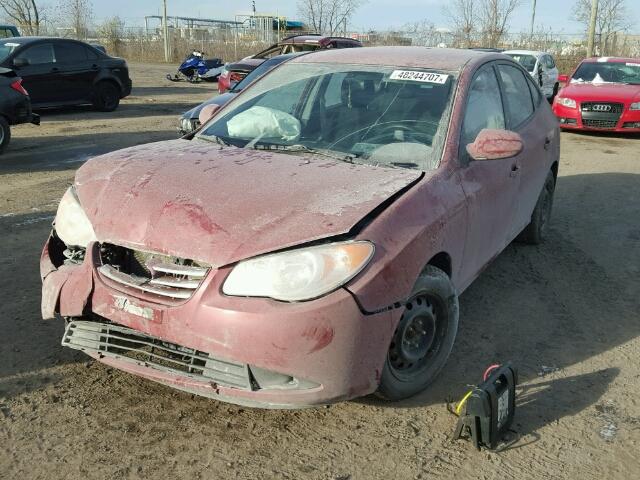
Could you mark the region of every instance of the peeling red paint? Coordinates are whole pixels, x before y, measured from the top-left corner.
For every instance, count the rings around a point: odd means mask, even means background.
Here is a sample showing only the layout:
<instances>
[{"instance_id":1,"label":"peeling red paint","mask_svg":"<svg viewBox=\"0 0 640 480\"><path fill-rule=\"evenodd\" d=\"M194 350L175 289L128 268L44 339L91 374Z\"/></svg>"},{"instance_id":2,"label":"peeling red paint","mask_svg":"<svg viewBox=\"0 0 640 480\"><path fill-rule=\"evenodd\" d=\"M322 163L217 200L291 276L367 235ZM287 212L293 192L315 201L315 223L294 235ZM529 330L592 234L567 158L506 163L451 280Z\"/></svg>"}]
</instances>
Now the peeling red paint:
<instances>
[{"instance_id":1,"label":"peeling red paint","mask_svg":"<svg viewBox=\"0 0 640 480\"><path fill-rule=\"evenodd\" d=\"M309 353L312 353L318 351L324 348L330 344L334 336L334 329L329 327L321 326L312 326L303 331L302 336L315 342L311 349L310 348Z\"/></svg>"}]
</instances>

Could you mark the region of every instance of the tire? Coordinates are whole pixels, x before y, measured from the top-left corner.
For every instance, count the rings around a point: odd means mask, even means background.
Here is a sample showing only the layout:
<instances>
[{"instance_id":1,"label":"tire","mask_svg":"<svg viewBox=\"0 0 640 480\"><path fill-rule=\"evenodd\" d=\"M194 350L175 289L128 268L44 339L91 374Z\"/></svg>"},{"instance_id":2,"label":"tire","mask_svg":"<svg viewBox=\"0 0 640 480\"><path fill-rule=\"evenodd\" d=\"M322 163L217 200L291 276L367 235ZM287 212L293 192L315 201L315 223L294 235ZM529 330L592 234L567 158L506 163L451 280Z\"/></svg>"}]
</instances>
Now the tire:
<instances>
[{"instance_id":1,"label":"tire","mask_svg":"<svg viewBox=\"0 0 640 480\"><path fill-rule=\"evenodd\" d=\"M9 144L11 137L11 132L10 127L6 119L0 116L0 154L2 154L5 148Z\"/></svg>"},{"instance_id":2,"label":"tire","mask_svg":"<svg viewBox=\"0 0 640 480\"><path fill-rule=\"evenodd\" d=\"M93 104L95 109L99 111L108 112L116 110L119 105L121 91L114 83L106 81L102 81L95 86L93 98L94 96Z\"/></svg>"},{"instance_id":3,"label":"tire","mask_svg":"<svg viewBox=\"0 0 640 480\"><path fill-rule=\"evenodd\" d=\"M386 356L379 386L376 395L386 400L396 401L410 397L422 391L432 383L443 368L452 350L458 327L459 310L457 294L447 274L434 266L428 265L418 278L395 331Z\"/></svg>"},{"instance_id":4,"label":"tire","mask_svg":"<svg viewBox=\"0 0 640 480\"><path fill-rule=\"evenodd\" d=\"M531 221L520 234L517 238L517 241L535 245L542 243L544 240L548 224L551 216L555 186L555 179L553 173L550 171L547 176L542 190L539 196L535 207L531 217Z\"/></svg>"}]
</instances>

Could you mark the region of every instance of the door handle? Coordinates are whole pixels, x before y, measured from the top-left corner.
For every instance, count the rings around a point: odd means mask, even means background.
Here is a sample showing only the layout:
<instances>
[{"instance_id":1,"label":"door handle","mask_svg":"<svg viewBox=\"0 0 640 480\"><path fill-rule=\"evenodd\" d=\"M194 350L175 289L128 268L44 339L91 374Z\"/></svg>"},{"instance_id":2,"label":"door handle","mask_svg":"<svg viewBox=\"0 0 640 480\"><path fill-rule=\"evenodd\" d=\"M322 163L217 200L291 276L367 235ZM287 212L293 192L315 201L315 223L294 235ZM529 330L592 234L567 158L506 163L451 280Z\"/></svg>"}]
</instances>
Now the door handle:
<instances>
[{"instance_id":1,"label":"door handle","mask_svg":"<svg viewBox=\"0 0 640 480\"><path fill-rule=\"evenodd\" d=\"M544 149L547 150L548 150L551 144L551 140L548 136L547 138L546 136L544 144Z\"/></svg>"},{"instance_id":2,"label":"door handle","mask_svg":"<svg viewBox=\"0 0 640 480\"><path fill-rule=\"evenodd\" d=\"M56 73L59 72L59 68L55 67L54 66L51 70L52 73Z\"/></svg>"},{"instance_id":3,"label":"door handle","mask_svg":"<svg viewBox=\"0 0 640 480\"><path fill-rule=\"evenodd\" d=\"M94 70L98 70L99 68L100 67L96 64L93 64L91 68Z\"/></svg>"},{"instance_id":4,"label":"door handle","mask_svg":"<svg viewBox=\"0 0 640 480\"><path fill-rule=\"evenodd\" d=\"M510 175L510 177L515 177L518 173L520 169L519 165L517 164L513 164L511 168Z\"/></svg>"}]
</instances>

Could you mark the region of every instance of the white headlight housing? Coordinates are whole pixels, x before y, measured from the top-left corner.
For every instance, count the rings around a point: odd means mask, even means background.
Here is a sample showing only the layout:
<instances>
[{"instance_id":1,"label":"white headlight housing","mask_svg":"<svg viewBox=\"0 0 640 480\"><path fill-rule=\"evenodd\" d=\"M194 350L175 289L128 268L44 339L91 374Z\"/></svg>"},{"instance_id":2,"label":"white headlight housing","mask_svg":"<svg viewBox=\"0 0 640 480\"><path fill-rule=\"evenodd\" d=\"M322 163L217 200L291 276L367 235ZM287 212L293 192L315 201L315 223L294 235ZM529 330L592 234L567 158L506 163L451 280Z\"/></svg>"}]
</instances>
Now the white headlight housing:
<instances>
[{"instance_id":1,"label":"white headlight housing","mask_svg":"<svg viewBox=\"0 0 640 480\"><path fill-rule=\"evenodd\" d=\"M63 196L59 204L54 224L57 236L68 246L76 246L86 248L89 243L96 240L96 235L90 222L79 202L74 188L70 187Z\"/></svg>"},{"instance_id":2,"label":"white headlight housing","mask_svg":"<svg viewBox=\"0 0 640 480\"><path fill-rule=\"evenodd\" d=\"M576 102L574 99L561 97L557 97L556 102L557 100L557 103L564 106L568 108L576 108L577 106Z\"/></svg>"},{"instance_id":3,"label":"white headlight housing","mask_svg":"<svg viewBox=\"0 0 640 480\"><path fill-rule=\"evenodd\" d=\"M635 102L630 104L630 110L637 111L635 110L640 110L640 102Z\"/></svg>"},{"instance_id":4,"label":"white headlight housing","mask_svg":"<svg viewBox=\"0 0 640 480\"><path fill-rule=\"evenodd\" d=\"M275 254L266 255L243 261L236 265L225 281L222 289L224 294L232 296L267 297L284 301L302 301L317 298L326 294L345 284L359 273L370 261L374 252L374 245L367 241L350 241L303 248Z\"/></svg>"}]
</instances>

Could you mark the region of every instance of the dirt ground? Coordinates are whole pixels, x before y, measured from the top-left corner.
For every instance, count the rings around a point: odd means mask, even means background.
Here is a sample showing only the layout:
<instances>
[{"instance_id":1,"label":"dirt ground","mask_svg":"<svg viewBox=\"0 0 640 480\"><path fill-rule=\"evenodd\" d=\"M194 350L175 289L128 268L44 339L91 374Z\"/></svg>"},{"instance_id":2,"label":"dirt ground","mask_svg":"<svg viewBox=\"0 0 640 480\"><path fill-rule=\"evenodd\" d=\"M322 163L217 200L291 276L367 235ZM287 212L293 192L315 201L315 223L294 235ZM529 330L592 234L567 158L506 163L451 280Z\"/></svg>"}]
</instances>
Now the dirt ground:
<instances>
[{"instance_id":1,"label":"dirt ground","mask_svg":"<svg viewBox=\"0 0 640 480\"><path fill-rule=\"evenodd\" d=\"M562 158L549 240L540 247L511 244L461 297L461 321L458 339L446 369L432 388L409 401L389 405L370 397L325 408L296 411L270 411L242 408L182 393L103 366L78 353L61 347L62 324L40 320L39 254L59 200L81 162L94 155L136 144L176 137L177 115L211 95L214 85L171 84L162 78L171 68L158 65L132 65L134 92L115 113L105 114L82 109L44 113L42 126L17 126L11 147L0 159L0 479L145 479L149 478L402 479L434 478L631 479L640 475L640 139L606 135L562 134ZM446 398L459 398L491 362L512 360L521 374L515 426L521 437L513 446L499 453L476 452L469 443L449 440L456 421L445 409Z\"/></svg>"}]
</instances>

